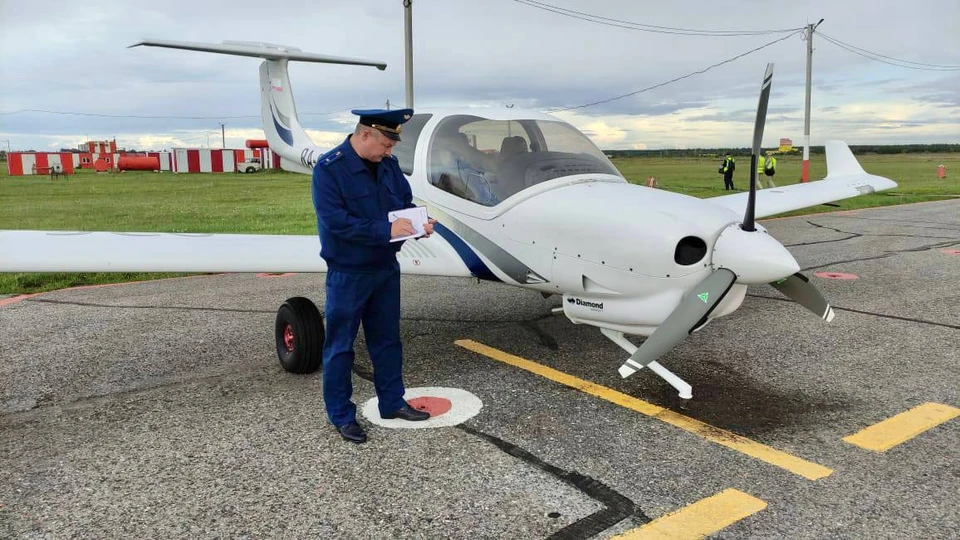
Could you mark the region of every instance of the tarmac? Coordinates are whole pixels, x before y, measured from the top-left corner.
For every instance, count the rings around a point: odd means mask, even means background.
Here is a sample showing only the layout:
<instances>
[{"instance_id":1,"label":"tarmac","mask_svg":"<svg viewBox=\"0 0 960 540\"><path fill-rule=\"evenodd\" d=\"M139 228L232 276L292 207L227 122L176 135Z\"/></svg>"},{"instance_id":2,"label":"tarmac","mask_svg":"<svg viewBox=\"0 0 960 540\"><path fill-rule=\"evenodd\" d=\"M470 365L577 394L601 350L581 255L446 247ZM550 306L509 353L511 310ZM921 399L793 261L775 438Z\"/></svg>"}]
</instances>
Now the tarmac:
<instances>
[{"instance_id":1,"label":"tarmac","mask_svg":"<svg viewBox=\"0 0 960 540\"><path fill-rule=\"evenodd\" d=\"M457 425L425 429L391 429L360 417L371 439L364 445L344 443L325 419L320 374L291 375L277 361L273 335L276 310L287 297L306 296L323 308L322 274L267 276L227 274L58 291L0 302L0 538L606 538L667 532L728 538L957 538L960 533L960 277L960 200L760 221L785 244L837 312L828 325L767 286L751 287L741 308L694 333L659 361L693 386L693 400L681 400L671 386L645 369L624 380L616 373L626 354L596 330L550 313L560 299L513 287L468 279L403 277L402 331L407 388L436 387L466 390L483 402L478 414ZM358 408L375 396L361 334L354 394Z\"/></svg>"}]
</instances>

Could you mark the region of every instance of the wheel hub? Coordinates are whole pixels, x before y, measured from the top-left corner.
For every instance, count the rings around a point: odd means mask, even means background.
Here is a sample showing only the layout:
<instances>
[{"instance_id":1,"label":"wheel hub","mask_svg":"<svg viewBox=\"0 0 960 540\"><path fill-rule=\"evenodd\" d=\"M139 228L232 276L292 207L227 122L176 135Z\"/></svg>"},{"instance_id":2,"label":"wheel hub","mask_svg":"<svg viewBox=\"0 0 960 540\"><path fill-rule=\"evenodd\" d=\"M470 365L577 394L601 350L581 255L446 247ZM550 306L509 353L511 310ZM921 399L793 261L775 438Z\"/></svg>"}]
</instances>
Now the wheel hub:
<instances>
[{"instance_id":1,"label":"wheel hub","mask_svg":"<svg viewBox=\"0 0 960 540\"><path fill-rule=\"evenodd\" d=\"M288 352L292 352L294 349L294 334L291 326L289 324L285 326L283 334L284 345L286 346Z\"/></svg>"}]
</instances>

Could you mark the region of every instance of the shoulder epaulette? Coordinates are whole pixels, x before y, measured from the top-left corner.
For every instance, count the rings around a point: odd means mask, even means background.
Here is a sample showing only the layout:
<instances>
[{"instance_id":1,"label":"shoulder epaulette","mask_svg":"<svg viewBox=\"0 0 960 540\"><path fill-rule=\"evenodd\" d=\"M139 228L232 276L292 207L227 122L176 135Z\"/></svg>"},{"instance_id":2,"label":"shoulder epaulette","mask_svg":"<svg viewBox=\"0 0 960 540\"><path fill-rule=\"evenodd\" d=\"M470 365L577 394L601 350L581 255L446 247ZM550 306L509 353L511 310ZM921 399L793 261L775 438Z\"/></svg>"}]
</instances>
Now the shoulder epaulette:
<instances>
[{"instance_id":1,"label":"shoulder epaulette","mask_svg":"<svg viewBox=\"0 0 960 540\"><path fill-rule=\"evenodd\" d=\"M343 157L343 152L339 150L331 151L326 154L322 155L318 161L321 166L327 166L337 161Z\"/></svg>"}]
</instances>

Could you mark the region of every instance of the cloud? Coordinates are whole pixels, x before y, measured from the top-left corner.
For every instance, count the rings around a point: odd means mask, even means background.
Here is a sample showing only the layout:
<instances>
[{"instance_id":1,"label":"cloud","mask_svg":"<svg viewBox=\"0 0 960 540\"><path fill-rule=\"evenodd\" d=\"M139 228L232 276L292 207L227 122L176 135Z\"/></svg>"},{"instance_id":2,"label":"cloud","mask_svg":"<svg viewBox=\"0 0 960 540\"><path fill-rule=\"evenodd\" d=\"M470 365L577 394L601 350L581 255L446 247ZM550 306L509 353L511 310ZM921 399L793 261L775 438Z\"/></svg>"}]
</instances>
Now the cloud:
<instances>
[{"instance_id":1,"label":"cloud","mask_svg":"<svg viewBox=\"0 0 960 540\"><path fill-rule=\"evenodd\" d=\"M387 71L339 65L292 63L289 70L301 120L322 147L345 135L353 121L344 109L404 103L403 7L399 1L367 0L323 4L321 18L316 2L292 0L265 12L262 2L247 0L197 2L170 0L157 5L90 0L73 4L35 0L4 3L0 26L0 112L28 109L122 115L126 118L104 118L37 113L0 114L0 128L13 145L24 148L80 138L128 138L131 145L201 142L219 137L220 122L227 123L228 141L242 142L231 130L260 130L259 60L144 47L126 48L144 38L196 41L254 40L291 45L307 51L386 61ZM786 35L780 34L727 38L653 34L594 24L513 2L424 2L414 5L415 90L417 106L515 106L542 110L577 106L630 93L706 68ZM761 75L767 62L776 64L767 132L800 139L804 101L806 42L795 36L700 74L635 95L557 115L591 131L597 144L662 146L744 146L750 137ZM549 0L556 5L608 17L665 26L708 29L793 29L823 17L819 31L877 53L919 62L960 65L960 5L954 0L928 0L920 10L912 4L885 5L883 11L867 0L767 4L745 3L721 9L703 0L662 4L652 11L635 2L617 0L581 6L570 0ZM960 79L955 74L907 70L868 60L814 36L813 97L815 136L840 131L853 143L955 141L959 137Z\"/></svg>"}]
</instances>

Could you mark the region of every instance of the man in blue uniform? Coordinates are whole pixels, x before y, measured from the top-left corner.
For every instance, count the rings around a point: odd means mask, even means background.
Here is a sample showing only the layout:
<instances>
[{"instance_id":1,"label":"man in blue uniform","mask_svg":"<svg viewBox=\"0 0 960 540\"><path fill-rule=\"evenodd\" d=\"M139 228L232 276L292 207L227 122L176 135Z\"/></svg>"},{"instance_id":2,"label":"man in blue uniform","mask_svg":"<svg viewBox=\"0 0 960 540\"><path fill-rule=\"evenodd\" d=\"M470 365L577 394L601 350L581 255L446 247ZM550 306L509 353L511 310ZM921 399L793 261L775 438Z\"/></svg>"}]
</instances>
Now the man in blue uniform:
<instances>
[{"instance_id":1,"label":"man in blue uniform","mask_svg":"<svg viewBox=\"0 0 960 540\"><path fill-rule=\"evenodd\" d=\"M429 419L429 414L412 408L403 398L405 391L402 375L402 347L399 331L400 305L400 270L396 256L403 242L390 239L416 233L408 219L388 220L388 212L413 206L411 188L391 150L400 139L402 125L414 114L411 109L395 110L353 110L360 118L355 131L342 143L319 159L313 170L312 193L321 244L321 257L327 262L326 286L326 332L323 350L323 394L329 420L346 440L357 443L366 442L366 434L356 421L356 405L351 401L354 352L353 345L361 322L374 370L374 381L381 417L416 421ZM423 227L427 236L433 234L433 219Z\"/></svg>"}]
</instances>

